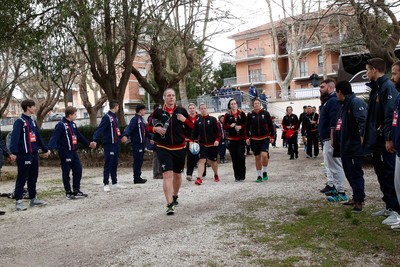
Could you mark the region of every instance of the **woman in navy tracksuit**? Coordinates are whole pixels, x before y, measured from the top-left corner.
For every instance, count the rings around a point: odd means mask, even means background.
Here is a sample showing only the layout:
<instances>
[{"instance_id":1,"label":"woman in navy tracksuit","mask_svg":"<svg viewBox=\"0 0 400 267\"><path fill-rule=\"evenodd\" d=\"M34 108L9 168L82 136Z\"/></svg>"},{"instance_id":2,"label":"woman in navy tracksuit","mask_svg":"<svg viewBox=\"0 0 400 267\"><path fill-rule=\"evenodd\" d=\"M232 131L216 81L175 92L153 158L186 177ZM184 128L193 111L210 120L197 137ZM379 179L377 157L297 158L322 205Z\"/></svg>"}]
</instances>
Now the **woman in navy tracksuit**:
<instances>
[{"instance_id":1,"label":"woman in navy tracksuit","mask_svg":"<svg viewBox=\"0 0 400 267\"><path fill-rule=\"evenodd\" d=\"M46 159L50 154L39 133L39 130L31 116L31 115L35 114L36 110L35 102L32 100L22 100L21 106L24 112L19 119L16 120L13 126L11 137L10 150L12 154L16 155L16 157L18 172L15 189L16 208L18 211L27 209L22 202L24 185L27 183L30 202L30 206L42 206L47 204L47 203L36 198L36 186L39 168L38 161L38 152L41 147L42 150Z\"/></svg>"},{"instance_id":2,"label":"woman in navy tracksuit","mask_svg":"<svg viewBox=\"0 0 400 267\"><path fill-rule=\"evenodd\" d=\"M49 149L57 149L61 161L62 177L64 187L67 199L73 199L77 197L87 197L87 194L80 191L80 184L82 176L82 167L79 156L77 152L78 145L78 141L87 146L89 145L89 141L80 133L75 123L77 109L69 106L65 110L65 116L56 126L48 145ZM73 192L71 189L69 173L72 169L73 183Z\"/></svg>"}]
</instances>

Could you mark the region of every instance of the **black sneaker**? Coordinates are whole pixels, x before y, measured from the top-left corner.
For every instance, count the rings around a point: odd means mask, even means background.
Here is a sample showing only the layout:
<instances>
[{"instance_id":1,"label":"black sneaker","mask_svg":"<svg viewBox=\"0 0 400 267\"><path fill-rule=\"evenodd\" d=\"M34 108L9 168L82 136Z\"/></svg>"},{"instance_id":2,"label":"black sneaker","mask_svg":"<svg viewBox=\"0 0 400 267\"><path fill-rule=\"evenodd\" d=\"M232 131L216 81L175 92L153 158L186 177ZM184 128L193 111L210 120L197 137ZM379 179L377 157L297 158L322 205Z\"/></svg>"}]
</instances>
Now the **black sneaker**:
<instances>
[{"instance_id":1,"label":"black sneaker","mask_svg":"<svg viewBox=\"0 0 400 267\"><path fill-rule=\"evenodd\" d=\"M331 191L336 188L333 186L332 187L327 184L324 188L320 190L321 193L325 193L329 191Z\"/></svg>"},{"instance_id":2,"label":"black sneaker","mask_svg":"<svg viewBox=\"0 0 400 267\"><path fill-rule=\"evenodd\" d=\"M75 199L76 198L74 194L70 191L66 192L66 198L69 199Z\"/></svg>"},{"instance_id":3,"label":"black sneaker","mask_svg":"<svg viewBox=\"0 0 400 267\"><path fill-rule=\"evenodd\" d=\"M75 197L79 197L83 198L84 197L88 197L88 194L86 194L82 192L79 190L74 190L73 194L74 194Z\"/></svg>"},{"instance_id":4,"label":"black sneaker","mask_svg":"<svg viewBox=\"0 0 400 267\"><path fill-rule=\"evenodd\" d=\"M0 211L0 215L4 215L6 212L1 210Z\"/></svg>"},{"instance_id":5,"label":"black sneaker","mask_svg":"<svg viewBox=\"0 0 400 267\"><path fill-rule=\"evenodd\" d=\"M255 181L258 183L262 182L263 180L261 176L258 176L257 180Z\"/></svg>"},{"instance_id":6,"label":"black sneaker","mask_svg":"<svg viewBox=\"0 0 400 267\"><path fill-rule=\"evenodd\" d=\"M143 178L135 180L134 179L134 184L143 184L147 182L147 179L141 179Z\"/></svg>"},{"instance_id":7,"label":"black sneaker","mask_svg":"<svg viewBox=\"0 0 400 267\"><path fill-rule=\"evenodd\" d=\"M169 215L174 215L175 213L175 205L174 207L173 203L171 203L167 205L167 207L166 214Z\"/></svg>"},{"instance_id":8,"label":"black sneaker","mask_svg":"<svg viewBox=\"0 0 400 267\"><path fill-rule=\"evenodd\" d=\"M362 208L363 206L361 202L354 202L354 205L352 211L354 213L358 213L362 212Z\"/></svg>"},{"instance_id":9,"label":"black sneaker","mask_svg":"<svg viewBox=\"0 0 400 267\"><path fill-rule=\"evenodd\" d=\"M173 196L173 200L171 204L175 206L177 206L179 204L178 201L178 197L179 196L175 195Z\"/></svg>"}]
</instances>

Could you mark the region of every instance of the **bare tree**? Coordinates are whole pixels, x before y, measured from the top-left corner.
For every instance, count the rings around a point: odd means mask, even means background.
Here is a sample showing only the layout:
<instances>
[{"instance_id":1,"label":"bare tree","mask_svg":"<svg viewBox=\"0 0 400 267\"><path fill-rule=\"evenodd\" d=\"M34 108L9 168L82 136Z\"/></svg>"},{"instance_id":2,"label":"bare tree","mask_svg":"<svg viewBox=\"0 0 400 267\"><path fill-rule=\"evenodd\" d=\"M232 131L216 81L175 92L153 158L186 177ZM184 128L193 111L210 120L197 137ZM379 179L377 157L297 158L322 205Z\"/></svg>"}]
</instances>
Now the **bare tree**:
<instances>
[{"instance_id":1,"label":"bare tree","mask_svg":"<svg viewBox=\"0 0 400 267\"><path fill-rule=\"evenodd\" d=\"M5 52L0 53L0 96L3 105L0 109L0 117L3 117L8 107L10 101L12 97L13 93L19 82L21 82L21 75L24 71L22 65L22 58L17 56L13 55L9 49Z\"/></svg>"},{"instance_id":2,"label":"bare tree","mask_svg":"<svg viewBox=\"0 0 400 267\"><path fill-rule=\"evenodd\" d=\"M281 95L282 99L288 99L288 88L296 72L299 63L299 59L304 56L304 50L307 40L308 20L298 20L292 19L296 16L294 3L292 0L288 13L285 6L285 1L282 1L283 19L275 23L273 17L272 0L266 0L268 6L274 46L274 54L272 58L275 77L281 89ZM280 72L278 62L280 54L280 48L285 45L285 49L288 56L288 70L285 78L283 78Z\"/></svg>"},{"instance_id":3,"label":"bare tree","mask_svg":"<svg viewBox=\"0 0 400 267\"><path fill-rule=\"evenodd\" d=\"M370 1L354 1L356 0L343 1L339 0L334 4L346 7L351 6L355 13L347 12L347 15L355 15L357 19L359 28L361 32L363 43L373 57L379 57L385 60L389 64L391 64L397 60L394 51L400 40L400 23L395 14L396 7L400 7L400 2L396 1L386 1L382 0Z\"/></svg>"}]
</instances>

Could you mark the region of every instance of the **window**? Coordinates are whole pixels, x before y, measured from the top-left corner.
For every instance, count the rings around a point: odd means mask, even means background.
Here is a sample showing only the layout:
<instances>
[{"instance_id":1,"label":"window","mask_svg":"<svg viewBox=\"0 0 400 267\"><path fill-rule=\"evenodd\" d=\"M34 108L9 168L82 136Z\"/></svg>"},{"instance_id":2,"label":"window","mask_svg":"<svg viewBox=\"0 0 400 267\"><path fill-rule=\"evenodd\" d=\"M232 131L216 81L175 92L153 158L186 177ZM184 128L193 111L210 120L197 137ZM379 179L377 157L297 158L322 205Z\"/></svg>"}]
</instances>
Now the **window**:
<instances>
[{"instance_id":1,"label":"window","mask_svg":"<svg viewBox=\"0 0 400 267\"><path fill-rule=\"evenodd\" d=\"M308 76L308 66L306 58L302 58L299 60L300 74L301 77Z\"/></svg>"},{"instance_id":2,"label":"window","mask_svg":"<svg viewBox=\"0 0 400 267\"><path fill-rule=\"evenodd\" d=\"M324 60L322 55L318 55L318 67L323 67L323 64Z\"/></svg>"},{"instance_id":3,"label":"window","mask_svg":"<svg viewBox=\"0 0 400 267\"><path fill-rule=\"evenodd\" d=\"M139 88L139 95L145 95L145 92L144 88L140 87Z\"/></svg>"},{"instance_id":4,"label":"window","mask_svg":"<svg viewBox=\"0 0 400 267\"><path fill-rule=\"evenodd\" d=\"M249 65L248 67L249 81L250 83L257 82L261 82L262 80L262 75L261 64L255 64L253 65Z\"/></svg>"}]
</instances>

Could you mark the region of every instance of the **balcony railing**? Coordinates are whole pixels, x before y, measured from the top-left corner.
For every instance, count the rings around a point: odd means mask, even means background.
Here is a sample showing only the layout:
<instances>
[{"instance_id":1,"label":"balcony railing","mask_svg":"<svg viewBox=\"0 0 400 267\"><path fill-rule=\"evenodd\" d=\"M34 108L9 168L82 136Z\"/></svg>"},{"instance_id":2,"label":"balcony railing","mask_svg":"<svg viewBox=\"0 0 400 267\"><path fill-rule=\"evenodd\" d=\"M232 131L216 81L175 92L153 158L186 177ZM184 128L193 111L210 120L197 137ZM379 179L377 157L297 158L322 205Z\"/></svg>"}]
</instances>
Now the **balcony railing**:
<instances>
[{"instance_id":1,"label":"balcony railing","mask_svg":"<svg viewBox=\"0 0 400 267\"><path fill-rule=\"evenodd\" d=\"M263 83L267 82L267 75L265 74L252 74L254 75L243 76L227 78L224 79L224 85L228 85L235 86L241 84L241 85L246 84L254 83L255 84L259 83Z\"/></svg>"},{"instance_id":2,"label":"balcony railing","mask_svg":"<svg viewBox=\"0 0 400 267\"><path fill-rule=\"evenodd\" d=\"M263 48L256 48L252 49L249 49L243 52L239 52L237 53L235 58L236 60L245 59L250 59L254 57L255 58L265 56L265 49Z\"/></svg>"}]
</instances>

